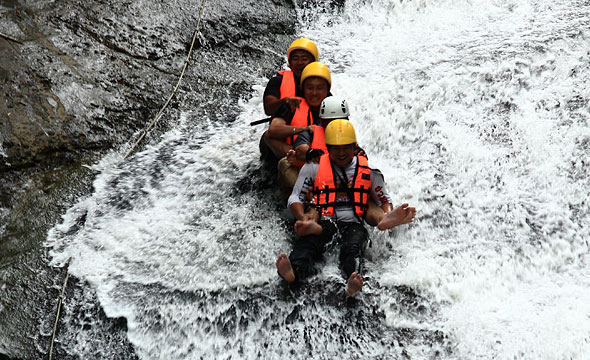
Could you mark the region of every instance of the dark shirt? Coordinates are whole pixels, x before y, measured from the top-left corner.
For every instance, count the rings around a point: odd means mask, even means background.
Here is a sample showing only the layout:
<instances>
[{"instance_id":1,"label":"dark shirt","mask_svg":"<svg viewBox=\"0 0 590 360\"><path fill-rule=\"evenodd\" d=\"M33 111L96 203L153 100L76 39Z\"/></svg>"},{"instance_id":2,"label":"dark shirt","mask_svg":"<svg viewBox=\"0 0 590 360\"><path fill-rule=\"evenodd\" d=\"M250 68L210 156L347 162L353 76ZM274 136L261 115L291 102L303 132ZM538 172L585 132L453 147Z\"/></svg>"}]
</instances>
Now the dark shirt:
<instances>
[{"instance_id":1,"label":"dark shirt","mask_svg":"<svg viewBox=\"0 0 590 360\"><path fill-rule=\"evenodd\" d=\"M306 131L299 133L297 137L293 143L293 148L295 148L299 146L304 144L311 145L313 139L312 135L309 131Z\"/></svg>"}]
</instances>

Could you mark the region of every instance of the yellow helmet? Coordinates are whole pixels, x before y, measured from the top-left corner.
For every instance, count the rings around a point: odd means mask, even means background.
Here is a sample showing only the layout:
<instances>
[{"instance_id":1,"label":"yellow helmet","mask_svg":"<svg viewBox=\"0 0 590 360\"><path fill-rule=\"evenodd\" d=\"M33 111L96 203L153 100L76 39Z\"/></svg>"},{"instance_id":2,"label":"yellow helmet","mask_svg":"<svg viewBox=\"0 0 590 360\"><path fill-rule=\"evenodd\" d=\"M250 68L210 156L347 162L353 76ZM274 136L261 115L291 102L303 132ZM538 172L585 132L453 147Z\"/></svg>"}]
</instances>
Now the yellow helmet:
<instances>
[{"instance_id":1,"label":"yellow helmet","mask_svg":"<svg viewBox=\"0 0 590 360\"><path fill-rule=\"evenodd\" d=\"M318 61L319 57L319 53L316 44L312 41L306 38L298 38L291 44L287 51L287 58L289 59L291 52L295 50L304 50L310 53L314 57L314 61Z\"/></svg>"},{"instance_id":2,"label":"yellow helmet","mask_svg":"<svg viewBox=\"0 0 590 360\"><path fill-rule=\"evenodd\" d=\"M325 132L325 145L346 145L356 143L356 136L354 128L351 122L347 120L343 119L337 119L331 121L327 126Z\"/></svg>"},{"instance_id":3,"label":"yellow helmet","mask_svg":"<svg viewBox=\"0 0 590 360\"><path fill-rule=\"evenodd\" d=\"M328 90L331 86L331 74L329 68L324 64L320 62L312 62L305 67L302 73L300 83L302 87L305 80L310 77L319 77L325 79L328 83Z\"/></svg>"}]
</instances>

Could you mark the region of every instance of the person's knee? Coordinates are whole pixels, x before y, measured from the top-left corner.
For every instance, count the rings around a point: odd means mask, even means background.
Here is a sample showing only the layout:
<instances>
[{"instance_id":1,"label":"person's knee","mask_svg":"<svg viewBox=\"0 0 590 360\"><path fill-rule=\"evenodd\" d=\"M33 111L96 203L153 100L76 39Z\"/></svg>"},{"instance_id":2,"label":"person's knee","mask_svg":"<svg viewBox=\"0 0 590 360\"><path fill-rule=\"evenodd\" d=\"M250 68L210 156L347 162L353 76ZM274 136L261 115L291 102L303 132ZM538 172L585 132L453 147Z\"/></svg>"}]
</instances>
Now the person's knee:
<instances>
[{"instance_id":1,"label":"person's knee","mask_svg":"<svg viewBox=\"0 0 590 360\"><path fill-rule=\"evenodd\" d=\"M292 267L305 267L313 264L315 256L311 248L305 247L297 247L290 253L289 257Z\"/></svg>"},{"instance_id":2,"label":"person's knee","mask_svg":"<svg viewBox=\"0 0 590 360\"><path fill-rule=\"evenodd\" d=\"M354 223L347 227L343 235L343 243L357 243L361 244L367 241L368 237L368 233L363 225Z\"/></svg>"},{"instance_id":3,"label":"person's knee","mask_svg":"<svg viewBox=\"0 0 590 360\"><path fill-rule=\"evenodd\" d=\"M360 254L362 250L363 247L361 242L347 242L342 244L341 250L341 254L353 255Z\"/></svg>"},{"instance_id":4,"label":"person's knee","mask_svg":"<svg viewBox=\"0 0 590 360\"><path fill-rule=\"evenodd\" d=\"M310 148L309 145L305 144L303 144L296 147L295 150L297 158L301 159L305 159L305 156L307 152Z\"/></svg>"},{"instance_id":5,"label":"person's knee","mask_svg":"<svg viewBox=\"0 0 590 360\"><path fill-rule=\"evenodd\" d=\"M322 227L323 231L322 230L321 238L327 240L325 241L330 241L326 239L331 239L335 236L334 235L338 233L338 230L336 226L333 221L320 219L318 222ZM320 216L318 212L318 217Z\"/></svg>"},{"instance_id":6,"label":"person's knee","mask_svg":"<svg viewBox=\"0 0 590 360\"><path fill-rule=\"evenodd\" d=\"M277 166L277 170L278 170L280 174L282 174L286 173L287 169L291 166L286 157L283 157L278 161Z\"/></svg>"}]
</instances>

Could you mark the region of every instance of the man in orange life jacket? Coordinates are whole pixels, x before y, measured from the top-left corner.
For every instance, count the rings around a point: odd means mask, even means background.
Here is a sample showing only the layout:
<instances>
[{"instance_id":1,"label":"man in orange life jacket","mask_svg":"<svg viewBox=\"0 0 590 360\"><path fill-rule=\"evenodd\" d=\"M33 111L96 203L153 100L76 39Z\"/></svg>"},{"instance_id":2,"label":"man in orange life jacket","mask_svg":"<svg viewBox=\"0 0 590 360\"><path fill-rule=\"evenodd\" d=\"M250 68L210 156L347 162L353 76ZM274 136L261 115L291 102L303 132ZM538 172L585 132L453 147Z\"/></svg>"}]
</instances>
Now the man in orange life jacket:
<instances>
[{"instance_id":1,"label":"man in orange life jacket","mask_svg":"<svg viewBox=\"0 0 590 360\"><path fill-rule=\"evenodd\" d=\"M403 224L412 222L417 210L406 203L393 209L391 199L385 187L383 176L380 171L371 167L365 157L355 155L356 137L353 125L347 120L339 119L331 121L325 132L325 141L329 153L321 156L319 163L310 162L303 166L288 202L288 206L296 219L295 230L299 235L289 256L284 253L280 254L276 261L276 265L279 275L288 282L292 283L309 275L314 272L314 265L324 252L328 244L336 237L341 244L340 255L340 266L347 281L346 294L350 296L361 290L363 283L361 272L362 255L368 239L368 234L363 224L370 196L384 211L377 228L384 230ZM316 208L320 215L319 221L304 210L307 192L311 189L313 194Z\"/></svg>"},{"instance_id":2,"label":"man in orange life jacket","mask_svg":"<svg viewBox=\"0 0 590 360\"><path fill-rule=\"evenodd\" d=\"M328 96L322 102L320 108L319 116L321 120L321 126L315 126L313 134L306 131L300 133L294 143L294 150L290 150L287 154L288 161L293 162L293 158L301 160L318 162L321 155L329 153L324 140L325 136L324 130L332 120L339 119L343 119L348 120L350 113L348 105L345 99L337 96ZM369 207L364 221L371 226L377 226L379 221L383 216L383 210L379 207L369 198ZM367 157L363 149L357 146L355 150L355 154ZM285 167L284 161L279 162L279 175L282 172L281 167ZM296 180L295 178L288 191L291 191Z\"/></svg>"},{"instance_id":3,"label":"man in orange life jacket","mask_svg":"<svg viewBox=\"0 0 590 360\"><path fill-rule=\"evenodd\" d=\"M263 98L263 105L266 114L271 116L277 114L282 106L288 106L294 113L300 102L303 94L300 84L300 80L303 69L312 62L319 61L319 53L316 44L312 41L306 38L299 38L292 42L287 51L287 57L290 70L281 71L274 77L270 79L265 90Z\"/></svg>"},{"instance_id":4,"label":"man in orange life jacket","mask_svg":"<svg viewBox=\"0 0 590 360\"><path fill-rule=\"evenodd\" d=\"M273 117L283 118L295 113L304 96L301 84L301 76L304 69L308 64L318 60L319 54L317 47L314 42L306 38L298 38L289 47L287 51L287 57L290 69L281 71L274 77L269 80L263 96L263 104L265 113ZM292 149L291 145L285 142L285 138L278 138L275 136L270 136L268 129L262 136L259 147L263 159L268 161L272 165L276 165L276 162L284 156L288 150Z\"/></svg>"},{"instance_id":5,"label":"man in orange life jacket","mask_svg":"<svg viewBox=\"0 0 590 360\"><path fill-rule=\"evenodd\" d=\"M349 119L350 113L346 100L340 97L334 96L328 96L322 102L320 106L319 116L320 120L320 127L314 127L314 132L305 131L299 134L293 144L294 150L288 152L287 157L290 163L295 163L298 161L318 161L320 154L327 153L327 149L324 140L325 135L324 130L331 121L337 119Z\"/></svg>"},{"instance_id":6,"label":"man in orange life jacket","mask_svg":"<svg viewBox=\"0 0 590 360\"><path fill-rule=\"evenodd\" d=\"M303 89L304 97L301 101L297 110L293 113L289 113L282 117L275 117L272 121L267 132L263 136L265 142L270 147L277 158L281 159L279 162L279 185L289 193L297 177L298 171L305 161L305 158L290 162L285 159L283 159L288 152L293 149L293 145L297 140L298 134L306 131L313 134L315 125L320 124L319 110L322 102L329 94L329 90L331 85L331 76L329 68L324 64L320 62L313 62L306 66L301 75L301 85Z\"/></svg>"}]
</instances>

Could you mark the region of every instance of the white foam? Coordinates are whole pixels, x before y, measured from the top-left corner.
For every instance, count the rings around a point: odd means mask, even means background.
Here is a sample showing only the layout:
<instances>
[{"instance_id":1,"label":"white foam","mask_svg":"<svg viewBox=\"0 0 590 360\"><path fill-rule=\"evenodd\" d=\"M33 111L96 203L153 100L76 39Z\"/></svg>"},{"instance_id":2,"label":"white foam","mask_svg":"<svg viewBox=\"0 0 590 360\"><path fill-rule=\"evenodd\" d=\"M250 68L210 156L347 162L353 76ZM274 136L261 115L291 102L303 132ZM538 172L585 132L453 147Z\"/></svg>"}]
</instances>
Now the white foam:
<instances>
[{"instance_id":1,"label":"white foam","mask_svg":"<svg viewBox=\"0 0 590 360\"><path fill-rule=\"evenodd\" d=\"M415 224L387 232L371 231L374 245L368 252L368 275L376 281L367 285L363 306L375 306L384 316L383 325L388 337L408 329L412 337L379 342L367 328L355 332L352 357L401 356L456 359L489 358L589 358L589 349L588 212L589 112L575 103L588 98L588 5L556 1L357 1L347 1L342 15L315 18L318 22L302 24L301 33L319 42L321 57L333 70L333 93L347 99L360 143L384 174L395 202L409 202L419 209ZM276 281L275 255L289 249L288 234L270 203L266 208L250 193L233 196L236 181L258 160L257 142L262 131L246 124L262 116L261 101L265 79L261 79L250 102L242 102L243 114L230 128L211 123L191 132L191 112L157 143L118 166L114 166L116 155L96 166L100 171L93 194L70 210L48 236L54 263L59 264L72 257L71 273L92 283L107 314L128 317L129 336L142 358L259 357L262 345L269 359L284 356L291 351L303 354L313 345L319 358L340 356L339 341L350 334L336 325L350 320L345 310L310 295L286 301L260 290ZM333 256L318 279L342 286ZM424 306L419 311L404 303L402 289L407 289ZM244 299L258 305L252 319L237 304ZM82 214L86 214L84 229L74 230ZM141 299L129 291L138 287L147 293ZM309 19L309 12L299 10L300 20ZM183 293L198 294L197 300L185 299ZM288 348L278 345L288 339Z\"/></svg>"}]
</instances>

